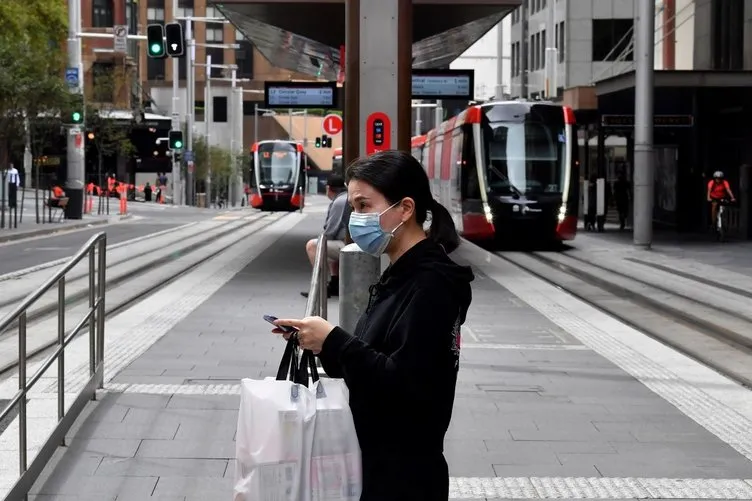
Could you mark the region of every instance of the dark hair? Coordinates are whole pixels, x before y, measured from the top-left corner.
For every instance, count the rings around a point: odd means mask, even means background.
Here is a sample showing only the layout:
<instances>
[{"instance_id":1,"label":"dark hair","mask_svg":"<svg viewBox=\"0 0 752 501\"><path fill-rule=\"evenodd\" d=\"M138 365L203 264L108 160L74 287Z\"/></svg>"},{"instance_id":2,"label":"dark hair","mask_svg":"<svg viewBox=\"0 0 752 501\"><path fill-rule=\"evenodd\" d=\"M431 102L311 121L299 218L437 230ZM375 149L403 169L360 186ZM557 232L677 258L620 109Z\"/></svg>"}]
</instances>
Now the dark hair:
<instances>
[{"instance_id":1,"label":"dark hair","mask_svg":"<svg viewBox=\"0 0 752 501\"><path fill-rule=\"evenodd\" d=\"M433 198L428 178L421 164L409 153L396 150L386 150L354 161L346 170L346 181L356 180L365 182L372 186L384 196L391 205L407 197L412 198L415 203L415 214L417 223L421 225L427 220L427 212L431 212L431 224L427 236L435 242L443 246L447 254L459 247L460 239L451 216L447 209Z\"/></svg>"},{"instance_id":2,"label":"dark hair","mask_svg":"<svg viewBox=\"0 0 752 501\"><path fill-rule=\"evenodd\" d=\"M345 181L343 177L336 174L333 174L328 177L327 186L335 190L345 189L346 187Z\"/></svg>"}]
</instances>

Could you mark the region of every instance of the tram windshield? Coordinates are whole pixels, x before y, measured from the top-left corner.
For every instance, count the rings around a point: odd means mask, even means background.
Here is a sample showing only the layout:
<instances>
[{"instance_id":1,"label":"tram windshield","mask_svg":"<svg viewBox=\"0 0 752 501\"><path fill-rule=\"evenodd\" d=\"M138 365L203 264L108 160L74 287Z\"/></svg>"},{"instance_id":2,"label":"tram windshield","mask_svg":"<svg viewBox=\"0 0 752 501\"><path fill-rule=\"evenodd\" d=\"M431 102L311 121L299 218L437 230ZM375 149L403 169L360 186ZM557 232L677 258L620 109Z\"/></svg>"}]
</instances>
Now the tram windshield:
<instances>
[{"instance_id":1,"label":"tram windshield","mask_svg":"<svg viewBox=\"0 0 752 501\"><path fill-rule=\"evenodd\" d=\"M258 146L257 156L258 160L257 170L258 169L259 184L290 184L294 183L297 172L297 150L294 144L280 143L263 143Z\"/></svg>"},{"instance_id":2,"label":"tram windshield","mask_svg":"<svg viewBox=\"0 0 752 501\"><path fill-rule=\"evenodd\" d=\"M562 108L557 106L545 105L526 106L509 104L502 106L492 107L486 114L487 121L483 121L483 129L488 183L491 191L522 196L534 194L556 194L562 192L567 168L566 147L567 140Z\"/></svg>"}]
</instances>

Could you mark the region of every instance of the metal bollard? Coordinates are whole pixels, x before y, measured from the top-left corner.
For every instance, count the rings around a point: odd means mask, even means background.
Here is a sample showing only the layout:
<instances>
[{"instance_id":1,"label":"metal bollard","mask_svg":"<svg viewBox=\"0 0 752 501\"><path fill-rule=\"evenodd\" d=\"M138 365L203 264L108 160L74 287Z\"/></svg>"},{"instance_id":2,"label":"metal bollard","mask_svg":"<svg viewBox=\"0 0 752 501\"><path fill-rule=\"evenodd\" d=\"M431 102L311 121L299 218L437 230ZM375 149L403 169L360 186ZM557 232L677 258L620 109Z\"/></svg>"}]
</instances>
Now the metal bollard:
<instances>
[{"instance_id":1,"label":"metal bollard","mask_svg":"<svg viewBox=\"0 0 752 501\"><path fill-rule=\"evenodd\" d=\"M372 256L362 251L356 243L346 245L340 252L339 271L340 280L339 291L339 326L348 332L354 332L358 320L365 311L369 300L369 287L378 281L381 273L381 259Z\"/></svg>"}]
</instances>

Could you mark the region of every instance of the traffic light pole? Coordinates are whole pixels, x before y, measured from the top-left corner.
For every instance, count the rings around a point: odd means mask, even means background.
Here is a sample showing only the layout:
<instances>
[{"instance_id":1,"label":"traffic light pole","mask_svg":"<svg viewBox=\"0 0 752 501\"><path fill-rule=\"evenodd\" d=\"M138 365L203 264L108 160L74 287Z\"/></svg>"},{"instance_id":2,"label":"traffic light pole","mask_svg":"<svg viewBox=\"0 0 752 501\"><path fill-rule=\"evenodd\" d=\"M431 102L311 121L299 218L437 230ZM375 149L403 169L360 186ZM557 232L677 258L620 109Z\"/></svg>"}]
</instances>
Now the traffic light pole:
<instances>
[{"instance_id":1,"label":"traffic light pole","mask_svg":"<svg viewBox=\"0 0 752 501\"><path fill-rule=\"evenodd\" d=\"M187 205L194 205L195 201L194 190L195 186L194 175L194 168L195 154L193 150L193 133L195 105L195 43L192 32L192 23L191 19L186 19L186 41L188 53L187 53L186 90L187 97L186 110L186 150L192 157L188 163L186 178L186 189Z\"/></svg>"},{"instance_id":2,"label":"traffic light pole","mask_svg":"<svg viewBox=\"0 0 752 501\"><path fill-rule=\"evenodd\" d=\"M172 101L172 124L171 128L174 130L180 130L179 96L178 98L179 89L179 59L173 56L172 61L172 88L173 92ZM183 205L183 198L180 163L176 159L176 152L173 152L172 163L172 197L174 205ZM173 22L175 22L175 15L179 7L178 0L173 0L172 4Z\"/></svg>"},{"instance_id":3,"label":"traffic light pole","mask_svg":"<svg viewBox=\"0 0 752 501\"><path fill-rule=\"evenodd\" d=\"M67 219L83 219L85 160L83 133L82 125L70 125L68 129L66 154L67 158L67 177L65 185L66 195L69 199L65 209L65 215ZM70 88L71 94L83 94L83 70L82 65L81 42L79 35L81 28L81 13L80 6L81 0L68 0L69 30L67 43L68 53L68 67L77 69L78 77L78 85Z\"/></svg>"},{"instance_id":4,"label":"traffic light pole","mask_svg":"<svg viewBox=\"0 0 752 501\"><path fill-rule=\"evenodd\" d=\"M206 166L205 188L206 194L206 207L211 208L211 187L212 179L210 147L211 143L210 138L210 122L212 115L212 110L213 106L211 92L211 55L207 54L206 59L205 96L204 113L205 135L205 139L207 151L205 156Z\"/></svg>"}]
</instances>

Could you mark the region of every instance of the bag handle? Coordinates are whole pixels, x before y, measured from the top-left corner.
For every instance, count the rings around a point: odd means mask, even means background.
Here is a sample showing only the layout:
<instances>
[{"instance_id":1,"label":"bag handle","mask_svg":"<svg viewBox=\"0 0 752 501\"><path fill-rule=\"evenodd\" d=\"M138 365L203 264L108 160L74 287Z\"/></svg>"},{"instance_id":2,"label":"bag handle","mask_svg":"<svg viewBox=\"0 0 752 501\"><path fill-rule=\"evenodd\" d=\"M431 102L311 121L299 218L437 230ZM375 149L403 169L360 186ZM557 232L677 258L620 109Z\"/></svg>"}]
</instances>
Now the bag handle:
<instances>
[{"instance_id":1,"label":"bag handle","mask_svg":"<svg viewBox=\"0 0 752 501\"><path fill-rule=\"evenodd\" d=\"M298 370L296 349L298 345L297 336L293 335L288 339L277 373L276 380L285 380L289 378L289 380L295 381Z\"/></svg>"},{"instance_id":2,"label":"bag handle","mask_svg":"<svg viewBox=\"0 0 752 501\"><path fill-rule=\"evenodd\" d=\"M309 372L314 383L320 379L315 360L315 356L311 350L304 350L301 359L297 377L294 381L307 387L308 387Z\"/></svg>"}]
</instances>

